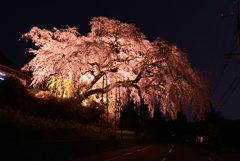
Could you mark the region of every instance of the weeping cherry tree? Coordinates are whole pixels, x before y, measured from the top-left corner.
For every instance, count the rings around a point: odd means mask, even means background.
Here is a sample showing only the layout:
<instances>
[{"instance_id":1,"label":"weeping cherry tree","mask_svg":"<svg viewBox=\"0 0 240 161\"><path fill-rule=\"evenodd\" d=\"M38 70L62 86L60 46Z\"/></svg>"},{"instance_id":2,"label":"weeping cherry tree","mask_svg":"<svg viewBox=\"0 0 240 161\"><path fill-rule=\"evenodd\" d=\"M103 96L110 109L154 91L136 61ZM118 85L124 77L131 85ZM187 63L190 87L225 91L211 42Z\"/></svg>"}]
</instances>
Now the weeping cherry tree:
<instances>
[{"instance_id":1,"label":"weeping cherry tree","mask_svg":"<svg viewBox=\"0 0 240 161\"><path fill-rule=\"evenodd\" d=\"M176 118L178 111L192 109L193 114L198 114L198 118L202 118L205 112L213 101L210 94L207 80L199 70L191 68L190 64L187 58L188 54L182 50L178 48L176 44L168 44L166 40L159 38L152 42L146 39L145 35L133 24L124 23L117 20L104 17L95 17L90 21L91 29L90 33L86 36L82 35L78 32L76 27L67 27L63 29L52 28L52 31L34 27L20 38L29 39L39 48L35 49L29 49L28 52L35 54L34 58L21 69L24 71L32 71L33 76L31 86L36 87L45 84L50 85L52 80L53 76L58 77L59 84L64 84L65 80L71 88L71 93L67 95L79 98L81 102L91 99L97 102L102 102L101 93L108 93L108 98L102 101L108 102L110 109L114 108L117 100L124 104L131 100L137 103L143 102L148 105L150 113L153 114L157 104L164 114L169 113L172 118ZM103 81L107 82L103 87ZM63 85L60 89L64 90Z\"/></svg>"}]
</instances>

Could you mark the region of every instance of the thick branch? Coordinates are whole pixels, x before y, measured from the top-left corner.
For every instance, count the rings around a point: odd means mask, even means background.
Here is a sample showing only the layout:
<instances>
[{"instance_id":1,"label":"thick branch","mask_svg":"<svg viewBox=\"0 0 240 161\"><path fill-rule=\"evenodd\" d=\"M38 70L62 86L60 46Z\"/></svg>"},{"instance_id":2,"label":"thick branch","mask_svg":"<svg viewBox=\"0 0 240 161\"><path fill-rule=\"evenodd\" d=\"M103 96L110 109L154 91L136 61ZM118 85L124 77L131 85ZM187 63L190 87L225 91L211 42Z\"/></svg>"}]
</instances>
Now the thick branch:
<instances>
[{"instance_id":1,"label":"thick branch","mask_svg":"<svg viewBox=\"0 0 240 161\"><path fill-rule=\"evenodd\" d=\"M112 84L107 86L104 88L100 88L88 91L85 94L85 98L86 98L91 95L99 93L105 93L111 90L116 87L132 87L136 88L140 90L139 86L134 83L136 83L142 78L138 75L135 80L131 80L123 81L116 82Z\"/></svg>"},{"instance_id":2,"label":"thick branch","mask_svg":"<svg viewBox=\"0 0 240 161\"><path fill-rule=\"evenodd\" d=\"M116 68L106 68L105 71L103 71L98 73L95 77L94 75L94 79L87 85L85 87L83 90L83 93L87 92L88 90L92 88L95 83L106 73L104 72L107 71L112 72L116 72L119 70Z\"/></svg>"},{"instance_id":3,"label":"thick branch","mask_svg":"<svg viewBox=\"0 0 240 161\"><path fill-rule=\"evenodd\" d=\"M133 84L134 83L140 82L139 81L142 77L142 72L140 72L136 78L137 79L133 80Z\"/></svg>"},{"instance_id":4,"label":"thick branch","mask_svg":"<svg viewBox=\"0 0 240 161\"><path fill-rule=\"evenodd\" d=\"M90 83L84 87L83 92L83 93L87 93L85 92L87 91L92 88L92 87L104 74L105 73L101 72L99 73L98 73Z\"/></svg>"}]
</instances>

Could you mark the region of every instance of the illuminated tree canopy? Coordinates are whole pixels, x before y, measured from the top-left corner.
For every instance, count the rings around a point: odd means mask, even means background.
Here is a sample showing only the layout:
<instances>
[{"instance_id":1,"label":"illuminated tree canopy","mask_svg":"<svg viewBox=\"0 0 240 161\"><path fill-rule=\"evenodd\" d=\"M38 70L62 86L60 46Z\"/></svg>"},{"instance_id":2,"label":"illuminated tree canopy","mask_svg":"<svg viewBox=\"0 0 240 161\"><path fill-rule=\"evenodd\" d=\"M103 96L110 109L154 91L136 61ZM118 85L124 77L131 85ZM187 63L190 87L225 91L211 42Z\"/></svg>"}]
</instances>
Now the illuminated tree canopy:
<instances>
[{"instance_id":1,"label":"illuminated tree canopy","mask_svg":"<svg viewBox=\"0 0 240 161\"><path fill-rule=\"evenodd\" d=\"M39 49L30 49L27 51L36 55L31 61L22 68L23 71L33 71L32 85L35 87L47 83L52 75L61 77L61 81L68 80L73 83L74 95L84 100L90 98L100 102L99 94L108 92L108 98L109 106L113 108L115 105L117 93L121 93L120 97L122 104L126 103L129 99L139 103L143 100L145 104L148 104L149 110L153 114L156 103L164 114L169 113L174 119L178 111L185 109L192 108L193 113L197 113L199 117L202 117L212 101L208 87L208 82L199 70L191 68L190 64L187 57L189 55L175 45L177 44L168 44L165 40L158 38L153 42L148 41L144 34L133 24L123 23L117 20L104 17L95 17L90 21L91 31L87 36L82 35L78 32L76 27L69 27L62 29L55 28L51 31L34 27L27 33L22 35L22 38L30 39ZM108 84L102 87L103 77Z\"/></svg>"}]
</instances>

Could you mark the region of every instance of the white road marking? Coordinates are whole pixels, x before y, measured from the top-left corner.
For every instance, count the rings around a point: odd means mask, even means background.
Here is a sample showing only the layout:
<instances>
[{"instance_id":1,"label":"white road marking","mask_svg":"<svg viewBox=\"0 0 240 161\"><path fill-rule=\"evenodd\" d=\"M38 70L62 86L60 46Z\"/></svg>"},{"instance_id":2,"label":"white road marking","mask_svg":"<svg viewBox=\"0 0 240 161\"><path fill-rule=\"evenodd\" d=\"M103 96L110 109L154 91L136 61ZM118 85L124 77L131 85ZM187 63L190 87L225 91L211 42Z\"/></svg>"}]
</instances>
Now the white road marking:
<instances>
[{"instance_id":1,"label":"white road marking","mask_svg":"<svg viewBox=\"0 0 240 161\"><path fill-rule=\"evenodd\" d=\"M105 160L106 161L114 160L115 159L128 155L134 153L132 152L128 153L127 153L116 157Z\"/></svg>"},{"instance_id":2,"label":"white road marking","mask_svg":"<svg viewBox=\"0 0 240 161\"><path fill-rule=\"evenodd\" d=\"M148 147L143 148L135 151L124 154L116 157L105 160L106 161L110 161L124 156L132 154L132 153L141 151L146 149L152 146L148 146Z\"/></svg>"},{"instance_id":3,"label":"white road marking","mask_svg":"<svg viewBox=\"0 0 240 161\"><path fill-rule=\"evenodd\" d=\"M144 150L152 146L149 146L138 150L136 150L136 152Z\"/></svg>"},{"instance_id":4,"label":"white road marking","mask_svg":"<svg viewBox=\"0 0 240 161\"><path fill-rule=\"evenodd\" d=\"M167 158L163 158L162 161L165 161L166 159Z\"/></svg>"},{"instance_id":5,"label":"white road marking","mask_svg":"<svg viewBox=\"0 0 240 161\"><path fill-rule=\"evenodd\" d=\"M172 149L170 149L169 152L170 154L172 151Z\"/></svg>"},{"instance_id":6,"label":"white road marking","mask_svg":"<svg viewBox=\"0 0 240 161\"><path fill-rule=\"evenodd\" d=\"M210 158L207 158L211 161L214 161Z\"/></svg>"}]
</instances>

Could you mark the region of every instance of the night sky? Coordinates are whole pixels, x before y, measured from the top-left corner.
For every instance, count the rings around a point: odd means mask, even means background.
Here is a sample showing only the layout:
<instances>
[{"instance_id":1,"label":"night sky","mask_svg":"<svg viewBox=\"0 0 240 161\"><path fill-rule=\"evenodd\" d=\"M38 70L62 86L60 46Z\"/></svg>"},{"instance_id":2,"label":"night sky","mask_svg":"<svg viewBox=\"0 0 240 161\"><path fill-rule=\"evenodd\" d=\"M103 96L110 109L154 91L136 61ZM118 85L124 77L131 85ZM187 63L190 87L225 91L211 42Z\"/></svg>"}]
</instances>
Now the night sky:
<instances>
[{"instance_id":1,"label":"night sky","mask_svg":"<svg viewBox=\"0 0 240 161\"><path fill-rule=\"evenodd\" d=\"M221 18L221 13L228 15L237 11L237 6L233 0L87 0L83 1L79 0L57 1L31 1L27 0L21 1L1 0L0 5L0 20L1 24L0 49L4 55L17 65L21 67L30 61L33 55L25 53L26 49L34 46L30 43L27 43L23 40L19 41L20 35L26 33L34 26L47 29L58 28L62 28L66 25L78 27L81 34L86 35L90 30L89 22L93 17L102 16L119 20L128 23L134 23L146 36L150 41L154 41L158 37L167 39L169 43L175 42L179 47L187 49L192 67L211 72L211 74L205 74L209 79L213 93L213 98L220 104L215 110L221 111L223 116L230 119L240 119L240 83L238 84L240 76L240 70L238 56L232 56L230 57L223 54L238 53L236 34L237 29L235 16Z\"/></svg>"}]
</instances>

